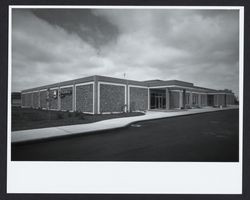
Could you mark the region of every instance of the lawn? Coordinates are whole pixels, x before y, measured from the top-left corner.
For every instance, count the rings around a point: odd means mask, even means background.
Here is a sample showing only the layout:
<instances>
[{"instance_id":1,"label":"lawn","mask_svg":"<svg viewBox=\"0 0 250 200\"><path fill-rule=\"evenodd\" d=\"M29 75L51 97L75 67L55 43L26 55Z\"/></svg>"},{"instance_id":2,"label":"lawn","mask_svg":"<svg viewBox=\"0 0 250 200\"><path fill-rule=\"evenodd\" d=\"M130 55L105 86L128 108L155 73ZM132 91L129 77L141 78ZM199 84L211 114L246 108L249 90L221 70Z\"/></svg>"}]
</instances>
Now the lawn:
<instances>
[{"instance_id":1,"label":"lawn","mask_svg":"<svg viewBox=\"0 0 250 200\"><path fill-rule=\"evenodd\" d=\"M12 107L12 131L40 128L59 126L90 123L108 119L115 118L135 116L143 115L143 113L137 112L126 113L114 114L98 114L94 115L90 114L86 114L79 112L73 112L53 111L37 109L25 108L16 107Z\"/></svg>"}]
</instances>

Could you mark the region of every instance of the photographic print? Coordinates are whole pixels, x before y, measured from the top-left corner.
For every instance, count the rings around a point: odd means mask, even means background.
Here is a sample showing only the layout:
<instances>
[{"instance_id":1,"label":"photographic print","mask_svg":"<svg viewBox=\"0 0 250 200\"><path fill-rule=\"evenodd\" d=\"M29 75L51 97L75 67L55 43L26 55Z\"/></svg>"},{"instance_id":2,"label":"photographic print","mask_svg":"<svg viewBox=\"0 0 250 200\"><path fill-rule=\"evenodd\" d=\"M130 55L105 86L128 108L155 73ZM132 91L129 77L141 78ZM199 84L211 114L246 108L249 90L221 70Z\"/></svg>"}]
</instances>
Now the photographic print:
<instances>
[{"instance_id":1,"label":"photographic print","mask_svg":"<svg viewBox=\"0 0 250 200\"><path fill-rule=\"evenodd\" d=\"M157 7L53 6L12 6L10 10L9 33L10 57L9 108L8 159L10 171L8 175L10 192L29 192L28 183L35 178L32 173L41 178L43 173L38 176L37 171L44 172L54 180L58 181L58 176L67 171L68 167L75 170L72 176L67 176L67 180L73 180L77 172L81 171L81 177L86 177L86 181L75 181L72 188L45 189L37 186L30 190L34 192L94 192L135 193L139 192L160 193L241 193L242 141L242 114L243 38L242 17L243 9L239 7ZM189 187L176 189L178 180L185 179L184 184L198 170L201 175L194 177L194 181ZM151 180L159 181L158 187L152 187L152 183L143 185L143 174L148 174ZM121 171L129 177L135 177L134 185L128 186L122 177ZM24 181L19 173L27 171L27 166L31 170L29 181ZM197 184L205 181L215 186L209 187L197 188ZM11 186L17 176L22 186ZM220 181L211 181L217 172ZM86 184L92 173L94 182ZM105 174L112 173L110 183ZM104 180L109 182L107 187L103 187ZM170 187L173 178L177 181ZM179 172L185 168L184 176ZM91 171L88 176L86 169ZM84 189L78 187L85 185ZM222 182L228 183L222 186Z\"/></svg>"}]
</instances>

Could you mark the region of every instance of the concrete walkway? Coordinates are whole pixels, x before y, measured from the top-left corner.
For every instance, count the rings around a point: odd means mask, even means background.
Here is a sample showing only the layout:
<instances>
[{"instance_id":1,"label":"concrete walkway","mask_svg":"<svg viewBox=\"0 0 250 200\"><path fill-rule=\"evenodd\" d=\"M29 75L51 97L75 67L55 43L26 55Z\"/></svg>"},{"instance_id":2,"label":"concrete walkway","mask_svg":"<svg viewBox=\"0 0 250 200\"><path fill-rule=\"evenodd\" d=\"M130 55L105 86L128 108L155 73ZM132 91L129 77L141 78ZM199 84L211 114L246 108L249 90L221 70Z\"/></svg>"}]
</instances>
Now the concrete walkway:
<instances>
[{"instance_id":1,"label":"concrete walkway","mask_svg":"<svg viewBox=\"0 0 250 200\"><path fill-rule=\"evenodd\" d=\"M46 139L51 138L63 136L67 136L77 134L81 134L88 133L105 130L119 128L124 127L132 123L141 121L157 119L171 117L186 115L201 113L232 109L238 109L238 106L231 106L224 108L214 108L210 107L199 109L191 109L182 111L182 110L168 112L166 111L147 111L145 115L139 116L129 117L110 119L92 123L84 124L72 125L55 127L45 128L17 131L13 131L11 134L11 143L26 142L36 140Z\"/></svg>"}]
</instances>

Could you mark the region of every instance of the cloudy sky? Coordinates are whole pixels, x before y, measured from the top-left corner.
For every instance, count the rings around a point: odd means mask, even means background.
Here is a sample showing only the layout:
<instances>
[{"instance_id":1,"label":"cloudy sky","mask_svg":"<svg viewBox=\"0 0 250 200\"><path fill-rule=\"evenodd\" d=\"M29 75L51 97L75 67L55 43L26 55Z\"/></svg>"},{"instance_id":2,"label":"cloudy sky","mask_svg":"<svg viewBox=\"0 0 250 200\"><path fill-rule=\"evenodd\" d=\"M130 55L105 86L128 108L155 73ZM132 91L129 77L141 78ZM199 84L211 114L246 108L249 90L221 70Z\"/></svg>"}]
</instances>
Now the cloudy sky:
<instances>
[{"instance_id":1,"label":"cloudy sky","mask_svg":"<svg viewBox=\"0 0 250 200\"><path fill-rule=\"evenodd\" d=\"M232 89L238 96L239 54L239 13L235 10L183 10L149 9L145 10L139 9L128 10L122 9L12 9L12 91L18 91L32 87L94 75L103 75L122 78L125 72L128 79L137 80L160 79L167 80L176 79L191 82L195 85L217 89Z\"/></svg>"}]
</instances>

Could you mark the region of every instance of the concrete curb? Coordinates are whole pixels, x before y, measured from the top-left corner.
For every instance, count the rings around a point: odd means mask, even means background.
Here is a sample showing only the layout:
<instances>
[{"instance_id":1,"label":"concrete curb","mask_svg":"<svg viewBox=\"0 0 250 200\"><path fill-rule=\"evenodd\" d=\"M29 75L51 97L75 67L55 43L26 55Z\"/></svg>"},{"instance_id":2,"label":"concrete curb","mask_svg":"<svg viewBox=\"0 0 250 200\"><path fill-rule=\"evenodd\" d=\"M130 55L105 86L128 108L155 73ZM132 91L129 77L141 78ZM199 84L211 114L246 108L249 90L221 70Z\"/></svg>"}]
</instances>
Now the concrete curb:
<instances>
[{"instance_id":1,"label":"concrete curb","mask_svg":"<svg viewBox=\"0 0 250 200\"><path fill-rule=\"evenodd\" d=\"M195 110L192 111L194 112L184 113L179 111L177 112L171 112L172 115L165 116L163 115L158 117L153 116L156 114L152 114L152 118L140 119L136 119L139 117L131 117L111 119L87 124L73 125L58 127L52 127L48 128L36 129L17 131L13 131L11 136L12 142L12 144L32 143L50 140L54 140L60 138L65 138L73 136L82 135L86 135L95 134L107 131L108 130L115 130L123 128L135 123L147 121L151 121L161 119L169 118L186 116L198 114L202 114L211 112L226 111L224 110L238 109L238 107L228 107L223 109L217 108L219 109L216 108L208 110L201 109ZM108 122L113 121L120 120L124 121L128 119L129 119L129 122L124 122L119 125L116 125L112 127L105 127L105 122L110 123ZM90 130L82 130L84 126L86 127L95 125L95 123L99 123L99 124L101 123L99 122L104 123L102 127L103 128L98 128ZM59 134L46 135L42 135L42 137L38 137L45 132L59 132ZM81 131L77 131L75 132L71 130L68 129L72 128L73 129L78 126L82 126ZM21 133L24 137L20 137L18 139L18 134L20 134ZM36 132L36 134L29 134L33 132ZM163 114L163 111L158 113ZM143 115L144 117L147 115ZM141 117L143 116L138 116ZM134 120L132 119L135 118Z\"/></svg>"}]
</instances>

